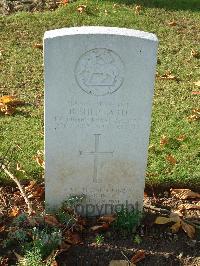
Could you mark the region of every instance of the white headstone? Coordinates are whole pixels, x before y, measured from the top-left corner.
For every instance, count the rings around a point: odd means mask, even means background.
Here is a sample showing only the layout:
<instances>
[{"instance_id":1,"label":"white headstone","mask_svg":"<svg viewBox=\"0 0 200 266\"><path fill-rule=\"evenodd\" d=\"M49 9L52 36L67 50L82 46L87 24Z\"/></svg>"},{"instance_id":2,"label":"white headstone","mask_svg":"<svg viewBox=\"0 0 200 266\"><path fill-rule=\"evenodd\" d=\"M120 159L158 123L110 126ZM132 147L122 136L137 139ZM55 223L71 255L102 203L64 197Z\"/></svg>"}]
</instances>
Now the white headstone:
<instances>
[{"instance_id":1,"label":"white headstone","mask_svg":"<svg viewBox=\"0 0 200 266\"><path fill-rule=\"evenodd\" d=\"M79 212L88 215L99 215L112 212L123 204L125 208L129 205L142 207L149 135L157 48L157 37L153 34L129 29L101 27L77 27L46 31L44 38L45 89L45 160L46 206L51 209L59 207L62 202L70 196L76 196L85 195L85 203L79 206Z\"/></svg>"}]
</instances>

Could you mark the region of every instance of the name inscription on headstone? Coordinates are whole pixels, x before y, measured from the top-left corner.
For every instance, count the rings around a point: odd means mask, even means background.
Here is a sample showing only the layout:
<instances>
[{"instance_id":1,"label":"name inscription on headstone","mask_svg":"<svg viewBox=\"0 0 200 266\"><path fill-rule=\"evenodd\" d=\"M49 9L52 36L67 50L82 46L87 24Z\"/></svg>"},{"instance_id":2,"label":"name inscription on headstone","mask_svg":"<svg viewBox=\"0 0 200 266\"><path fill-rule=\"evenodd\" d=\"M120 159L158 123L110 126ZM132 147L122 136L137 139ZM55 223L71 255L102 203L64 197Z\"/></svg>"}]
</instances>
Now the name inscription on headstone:
<instances>
[{"instance_id":1,"label":"name inscription on headstone","mask_svg":"<svg viewBox=\"0 0 200 266\"><path fill-rule=\"evenodd\" d=\"M63 127L72 127L85 128L90 127L94 125L97 129L114 126L121 128L129 126L134 126L135 121L134 117L130 115L129 108L129 103L123 103L121 102L113 104L112 102L108 103L105 103L101 101L96 103L96 107L92 104L88 103L73 101L66 101L65 108L62 113L54 117L56 128Z\"/></svg>"}]
</instances>

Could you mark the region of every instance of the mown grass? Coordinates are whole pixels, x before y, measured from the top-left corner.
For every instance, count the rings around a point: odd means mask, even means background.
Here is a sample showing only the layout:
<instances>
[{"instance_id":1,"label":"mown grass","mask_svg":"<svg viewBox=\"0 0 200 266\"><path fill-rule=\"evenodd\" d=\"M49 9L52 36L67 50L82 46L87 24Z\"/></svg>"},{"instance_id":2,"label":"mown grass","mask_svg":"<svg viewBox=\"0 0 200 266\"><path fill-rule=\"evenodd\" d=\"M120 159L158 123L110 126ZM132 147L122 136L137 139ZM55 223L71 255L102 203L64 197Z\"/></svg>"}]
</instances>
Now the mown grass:
<instances>
[{"instance_id":1,"label":"mown grass","mask_svg":"<svg viewBox=\"0 0 200 266\"><path fill-rule=\"evenodd\" d=\"M42 50L33 47L35 43L41 43L45 31L56 28L87 25L100 25L132 28L156 33L159 39L158 63L157 67L158 77L170 70L177 80L168 80L156 79L150 144L146 183L148 185L187 186L200 188L200 130L199 121L188 122L187 117L192 114L192 110L200 107L200 95L192 95L192 91L200 90L192 83L199 80L199 59L191 56L191 49L200 51L198 34L200 26L200 14L197 8L198 1L121 1L99 1L85 0L72 3L53 12L47 11L43 13L19 13L5 17L0 17L0 47L1 51L0 64L1 70L0 89L2 95L14 94L28 103L12 116L0 116L0 158L4 157L8 148L7 159L11 162L10 166L13 172L20 178L38 179L42 177L42 171L33 158L37 151L43 149L43 59ZM170 139L168 144L160 147L160 140L163 134ZM142 3L142 11L138 16L134 11L135 3ZM87 6L82 14L78 13L77 8L80 3ZM167 155L172 155L177 161L176 165L166 160ZM25 173L16 170L16 163L20 163ZM8 180L1 171L0 180L4 182ZM167 23L174 20L178 23L174 26L169 26ZM175 139L181 135L185 135L185 139L181 141Z\"/></svg>"}]
</instances>

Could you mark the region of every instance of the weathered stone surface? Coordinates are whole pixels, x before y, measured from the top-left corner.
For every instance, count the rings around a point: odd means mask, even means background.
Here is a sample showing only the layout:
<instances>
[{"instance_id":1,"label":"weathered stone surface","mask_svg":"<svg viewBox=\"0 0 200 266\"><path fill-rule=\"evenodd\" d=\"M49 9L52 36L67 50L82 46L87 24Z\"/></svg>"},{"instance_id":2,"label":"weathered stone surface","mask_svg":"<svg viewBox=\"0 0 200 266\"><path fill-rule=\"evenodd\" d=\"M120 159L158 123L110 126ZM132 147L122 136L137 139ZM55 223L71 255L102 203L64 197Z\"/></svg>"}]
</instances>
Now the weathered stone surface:
<instances>
[{"instance_id":1,"label":"weathered stone surface","mask_svg":"<svg viewBox=\"0 0 200 266\"><path fill-rule=\"evenodd\" d=\"M97 27L81 27L77 28L66 28L46 32L44 38L45 88L45 124L46 188L46 205L50 208L58 207L64 199L71 195L86 195L85 205L79 206L79 211L88 215L94 215L112 212L116 206L131 204L141 208L143 199L144 180L147 158L147 150L149 138L151 110L156 59L157 45L157 39L154 34L128 29Z\"/></svg>"}]
</instances>

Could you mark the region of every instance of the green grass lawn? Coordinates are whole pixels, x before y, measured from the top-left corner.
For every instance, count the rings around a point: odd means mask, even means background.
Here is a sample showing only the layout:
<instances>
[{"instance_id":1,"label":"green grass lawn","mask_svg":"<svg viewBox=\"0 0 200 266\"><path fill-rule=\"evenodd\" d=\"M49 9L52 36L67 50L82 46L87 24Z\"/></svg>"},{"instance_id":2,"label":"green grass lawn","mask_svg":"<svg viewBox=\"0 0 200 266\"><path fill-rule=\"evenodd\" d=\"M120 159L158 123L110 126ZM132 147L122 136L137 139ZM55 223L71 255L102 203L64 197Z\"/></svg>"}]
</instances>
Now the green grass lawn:
<instances>
[{"instance_id":1,"label":"green grass lawn","mask_svg":"<svg viewBox=\"0 0 200 266\"><path fill-rule=\"evenodd\" d=\"M33 47L35 43L41 43L45 31L56 28L87 25L97 25L123 27L152 32L158 36L159 44L157 75L153 108L151 133L146 184L151 185L184 186L196 188L200 188L200 126L198 120L189 122L187 118L192 114L192 109L200 109L200 95L193 95L191 91L200 91L198 87L193 83L199 80L199 59L190 55L192 49L200 52L199 42L200 13L197 9L197 1L136 1L142 5L141 14L135 14L135 6L134 1L100 1L84 0L75 2L59 8L54 12L47 11L43 13L18 13L10 16L0 17L0 66L1 70L0 83L1 96L15 94L26 102L25 106L18 108L18 112L11 116L0 115L0 158L6 157L10 162L10 170L18 177L24 179L38 179L42 177L43 171L33 158L37 151L43 149L43 89L44 85L43 78L43 57L42 50ZM169 71L177 78L171 80L158 78ZM164 134L168 138L168 142L165 146L160 145L160 140ZM81 15L76 8L81 4L86 5L86 8ZM1 171L0 179L4 184L8 180ZM26 173L15 170L18 162ZM165 159L169 155L173 156L177 162ZM171 26L167 23L175 20L177 25ZM181 135L185 136L184 140L176 140Z\"/></svg>"}]
</instances>

